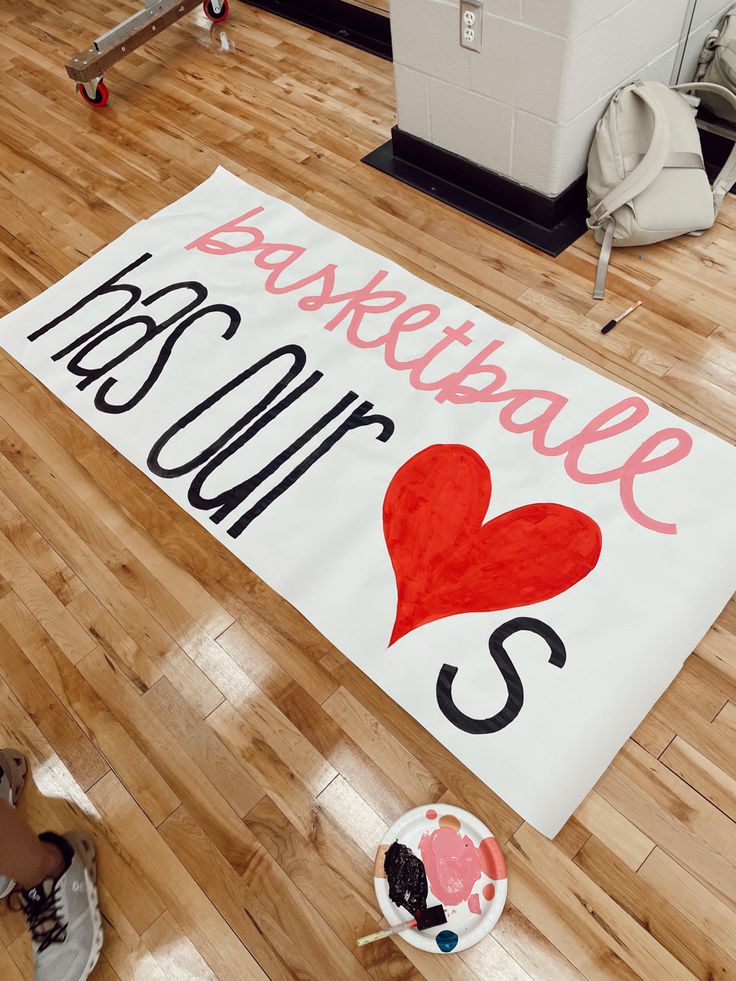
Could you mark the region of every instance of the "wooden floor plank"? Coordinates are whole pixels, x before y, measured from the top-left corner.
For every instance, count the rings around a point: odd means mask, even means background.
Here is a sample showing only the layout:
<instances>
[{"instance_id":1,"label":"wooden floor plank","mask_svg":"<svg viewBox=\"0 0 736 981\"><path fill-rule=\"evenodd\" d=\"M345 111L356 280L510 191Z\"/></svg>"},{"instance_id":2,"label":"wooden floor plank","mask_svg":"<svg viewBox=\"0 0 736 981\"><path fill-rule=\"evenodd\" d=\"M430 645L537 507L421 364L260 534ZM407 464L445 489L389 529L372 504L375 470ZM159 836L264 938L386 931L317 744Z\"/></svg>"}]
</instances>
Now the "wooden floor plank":
<instances>
[{"instance_id":1,"label":"wooden floor plank","mask_svg":"<svg viewBox=\"0 0 736 981\"><path fill-rule=\"evenodd\" d=\"M170 849L165 840L147 820L113 775L109 774L95 785L90 795L102 818L117 836L127 851L141 856L151 883L164 904L173 914L216 975L229 978L262 979L266 976Z\"/></svg>"},{"instance_id":2,"label":"wooden floor plank","mask_svg":"<svg viewBox=\"0 0 736 981\"><path fill-rule=\"evenodd\" d=\"M250 948L254 948L261 965L271 978L292 978L300 971L309 976L317 977L322 969L327 977L355 977L356 981L367 977L359 964L275 861L244 828L241 834L242 847L247 854L242 875L238 876L219 862L209 838L182 807L162 827L162 835L197 880L201 879L213 903ZM269 952L262 943L256 947L257 934L268 936ZM325 943L323 938L332 934L332 942Z\"/></svg>"},{"instance_id":3,"label":"wooden floor plank","mask_svg":"<svg viewBox=\"0 0 736 981\"><path fill-rule=\"evenodd\" d=\"M727 903L736 909L736 824L702 796L693 790L662 763L649 755L637 744L630 740L597 785L598 792L652 840Z\"/></svg>"},{"instance_id":4,"label":"wooden floor plank","mask_svg":"<svg viewBox=\"0 0 736 981\"><path fill-rule=\"evenodd\" d=\"M340 938L347 948L353 949L355 938L375 931L379 918L369 903L354 894L340 867L326 863L313 844L301 835L271 799L266 797L253 808L246 818L248 828ZM411 981L421 977L393 945L380 944L355 949L355 954L365 971L378 981L399 977Z\"/></svg>"},{"instance_id":5,"label":"wooden floor plank","mask_svg":"<svg viewBox=\"0 0 736 981\"><path fill-rule=\"evenodd\" d=\"M96 981L280 978L467 981L736 978L736 598L728 607L555 841L544 840L319 634L317 630L8 356L0 352L0 743L22 746L32 765L23 810L36 829L81 827L97 841L106 941ZM391 64L246 4L232 4L228 23L212 26L197 10L109 71L110 105L96 114L75 97L61 66L89 39L139 7L139 1L29 0L4 12L0 57L0 315L53 284L121 233L186 193L221 164L313 218L526 332L554 349L732 441L736 438L736 198L727 199L717 224L699 239L681 238L642 249L614 250L605 301L590 298L598 248L588 234L553 259L359 163L364 155L386 140L396 115ZM394 818L407 807L440 800L469 808L493 828L509 857L510 891L505 913L487 941L459 957L432 957L399 939L357 949L353 941L381 922L371 882L373 850ZM0 979L31 979L31 950L19 914L0 914ZM604 338L598 327L638 296L645 302L635 317ZM385 10L389 0L356 0Z\"/></svg>"},{"instance_id":6,"label":"wooden floor plank","mask_svg":"<svg viewBox=\"0 0 736 981\"><path fill-rule=\"evenodd\" d=\"M595 879L626 913L633 917L653 938L669 951L695 976L704 978L729 977L730 959L713 941L703 926L702 910L698 906L699 914L697 918L692 916L693 906L689 906L689 911L683 911L681 905L674 902L670 887L657 893L651 880L647 880L646 876L633 874L606 846L593 837L575 858L575 864L587 875ZM691 889L690 896L695 903L695 897Z\"/></svg>"}]
</instances>

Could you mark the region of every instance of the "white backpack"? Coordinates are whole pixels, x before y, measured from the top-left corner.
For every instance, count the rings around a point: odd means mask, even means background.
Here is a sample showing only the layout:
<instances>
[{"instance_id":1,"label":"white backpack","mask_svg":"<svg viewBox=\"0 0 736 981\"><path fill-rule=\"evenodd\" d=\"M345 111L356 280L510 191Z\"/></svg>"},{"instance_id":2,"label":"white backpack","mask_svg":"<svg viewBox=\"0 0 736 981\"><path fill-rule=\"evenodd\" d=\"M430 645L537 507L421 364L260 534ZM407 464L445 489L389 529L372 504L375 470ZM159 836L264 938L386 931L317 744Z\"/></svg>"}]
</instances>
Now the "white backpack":
<instances>
[{"instance_id":1,"label":"white backpack","mask_svg":"<svg viewBox=\"0 0 736 981\"><path fill-rule=\"evenodd\" d=\"M736 108L736 96L723 86L707 83L687 83L670 87L657 81L637 81L622 88L614 95L597 127L589 156L587 185L589 217L588 226L595 231L595 241L602 245L593 296L597 299L603 299L607 269L612 246L641 246L684 234L700 233L713 225L725 196L736 181L736 144L711 188L705 172L698 129L694 117L697 100L690 100L679 92L708 91L728 100Z\"/></svg>"}]
</instances>

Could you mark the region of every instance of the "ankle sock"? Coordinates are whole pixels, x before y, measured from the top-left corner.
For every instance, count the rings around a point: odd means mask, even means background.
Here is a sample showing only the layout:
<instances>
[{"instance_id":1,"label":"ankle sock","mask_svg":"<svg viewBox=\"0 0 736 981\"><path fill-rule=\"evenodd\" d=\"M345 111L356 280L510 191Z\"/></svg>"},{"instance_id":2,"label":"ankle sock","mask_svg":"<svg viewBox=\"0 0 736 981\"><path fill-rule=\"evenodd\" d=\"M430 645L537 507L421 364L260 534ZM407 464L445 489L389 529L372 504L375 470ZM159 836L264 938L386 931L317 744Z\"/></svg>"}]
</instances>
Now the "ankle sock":
<instances>
[{"instance_id":1,"label":"ankle sock","mask_svg":"<svg viewBox=\"0 0 736 981\"><path fill-rule=\"evenodd\" d=\"M70 844L61 836L53 832L45 832L38 835L39 840L54 845L60 852L62 856L64 864L64 868L59 878L69 869L74 857L74 851Z\"/></svg>"}]
</instances>

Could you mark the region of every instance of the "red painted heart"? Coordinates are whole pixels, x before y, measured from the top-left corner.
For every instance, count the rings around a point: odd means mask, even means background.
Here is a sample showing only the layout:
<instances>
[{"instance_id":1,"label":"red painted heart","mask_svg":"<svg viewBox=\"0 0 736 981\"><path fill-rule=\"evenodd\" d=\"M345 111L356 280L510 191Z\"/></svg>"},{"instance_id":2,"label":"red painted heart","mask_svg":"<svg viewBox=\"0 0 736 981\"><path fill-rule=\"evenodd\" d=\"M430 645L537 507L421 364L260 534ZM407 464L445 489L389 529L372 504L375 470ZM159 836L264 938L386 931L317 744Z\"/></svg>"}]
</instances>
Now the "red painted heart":
<instances>
[{"instance_id":1,"label":"red painted heart","mask_svg":"<svg viewBox=\"0 0 736 981\"><path fill-rule=\"evenodd\" d=\"M413 629L442 618L466 612L487 612L532 605L560 594L585 577L596 566L601 550L601 532L596 522L580 511L554 503L529 504L504 513L484 523L492 492L490 471L480 456L467 445L433 445L415 455L396 472L386 492L383 509L384 534L396 578L398 592L397 611L389 646Z\"/></svg>"}]
</instances>

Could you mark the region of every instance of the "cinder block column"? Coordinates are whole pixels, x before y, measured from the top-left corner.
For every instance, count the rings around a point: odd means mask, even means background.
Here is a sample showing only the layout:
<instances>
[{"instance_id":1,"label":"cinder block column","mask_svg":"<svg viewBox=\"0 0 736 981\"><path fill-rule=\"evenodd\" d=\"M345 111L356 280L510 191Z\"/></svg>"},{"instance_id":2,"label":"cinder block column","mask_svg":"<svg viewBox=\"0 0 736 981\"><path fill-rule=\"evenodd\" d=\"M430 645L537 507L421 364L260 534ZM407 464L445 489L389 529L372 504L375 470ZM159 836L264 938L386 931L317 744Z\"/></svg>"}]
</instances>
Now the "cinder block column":
<instances>
[{"instance_id":1,"label":"cinder block column","mask_svg":"<svg viewBox=\"0 0 736 981\"><path fill-rule=\"evenodd\" d=\"M612 94L621 85L640 77L670 82L689 0L483 0L483 50L478 54L459 46L459 0L390 0L399 128L553 198L583 174L594 127ZM691 78L704 36L735 0L699 0L681 78Z\"/></svg>"}]
</instances>

